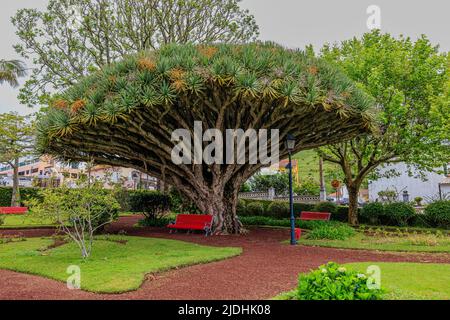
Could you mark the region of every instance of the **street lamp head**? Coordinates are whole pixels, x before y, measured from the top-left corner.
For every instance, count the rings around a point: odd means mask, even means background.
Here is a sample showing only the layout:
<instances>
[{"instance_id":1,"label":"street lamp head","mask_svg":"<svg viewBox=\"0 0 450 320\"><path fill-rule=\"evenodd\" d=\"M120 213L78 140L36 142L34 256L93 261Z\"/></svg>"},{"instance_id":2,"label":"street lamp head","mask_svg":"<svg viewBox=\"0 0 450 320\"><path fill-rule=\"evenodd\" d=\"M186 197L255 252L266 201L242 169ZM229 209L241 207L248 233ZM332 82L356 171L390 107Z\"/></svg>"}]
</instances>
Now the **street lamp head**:
<instances>
[{"instance_id":1,"label":"street lamp head","mask_svg":"<svg viewBox=\"0 0 450 320\"><path fill-rule=\"evenodd\" d=\"M293 151L295 147L295 138L290 134L288 134L286 138L286 147L289 152Z\"/></svg>"}]
</instances>

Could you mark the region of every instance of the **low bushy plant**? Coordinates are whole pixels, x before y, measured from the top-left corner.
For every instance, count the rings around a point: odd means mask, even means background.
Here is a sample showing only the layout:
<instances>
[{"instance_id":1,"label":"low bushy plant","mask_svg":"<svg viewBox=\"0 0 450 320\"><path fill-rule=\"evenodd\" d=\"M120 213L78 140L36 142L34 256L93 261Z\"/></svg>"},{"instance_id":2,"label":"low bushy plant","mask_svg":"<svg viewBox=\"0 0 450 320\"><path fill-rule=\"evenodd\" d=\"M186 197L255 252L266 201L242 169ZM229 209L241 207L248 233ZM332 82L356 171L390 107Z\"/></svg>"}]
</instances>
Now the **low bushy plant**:
<instances>
[{"instance_id":1,"label":"low bushy plant","mask_svg":"<svg viewBox=\"0 0 450 320\"><path fill-rule=\"evenodd\" d=\"M332 220L343 222L348 222L348 206L345 206L339 205L337 209L337 212L330 217L331 221ZM358 211L360 210L358 207Z\"/></svg>"},{"instance_id":2,"label":"low bushy plant","mask_svg":"<svg viewBox=\"0 0 450 320\"><path fill-rule=\"evenodd\" d=\"M314 211L323 212L327 212L332 214L332 215L337 213L338 209L338 206L333 202L327 201L323 201L325 202L320 202L315 205L314 207Z\"/></svg>"},{"instance_id":3,"label":"low bushy plant","mask_svg":"<svg viewBox=\"0 0 450 320\"><path fill-rule=\"evenodd\" d=\"M371 202L364 205L361 210L361 218L364 218L363 219L371 224L377 224L381 221L379 221L380 217L384 216L384 205L380 202Z\"/></svg>"},{"instance_id":4,"label":"low bushy plant","mask_svg":"<svg viewBox=\"0 0 450 320\"><path fill-rule=\"evenodd\" d=\"M399 226L408 226L408 222L416 215L414 208L411 204L403 202L391 202L393 203L388 203L384 205L384 214L389 224Z\"/></svg>"},{"instance_id":5,"label":"low bushy plant","mask_svg":"<svg viewBox=\"0 0 450 320\"><path fill-rule=\"evenodd\" d=\"M130 194L129 203L131 211L135 212L139 212L145 215L147 219L159 219L167 215L170 209L170 200L169 196L162 193L158 191L146 191L137 191Z\"/></svg>"},{"instance_id":6,"label":"low bushy plant","mask_svg":"<svg viewBox=\"0 0 450 320\"><path fill-rule=\"evenodd\" d=\"M440 200L431 203L426 207L424 211L426 220L430 223L429 224L435 227L450 228L450 200Z\"/></svg>"},{"instance_id":7,"label":"low bushy plant","mask_svg":"<svg viewBox=\"0 0 450 320\"><path fill-rule=\"evenodd\" d=\"M21 204L22 205L26 202L34 198L41 199L40 195L39 194L39 188L35 188L25 187L24 188L20 188ZM11 204L12 192L12 187L0 187L0 206L10 206Z\"/></svg>"},{"instance_id":8,"label":"low bushy plant","mask_svg":"<svg viewBox=\"0 0 450 320\"><path fill-rule=\"evenodd\" d=\"M182 213L193 214L200 214L202 213L200 209L191 201L188 199L175 189L172 189L169 194L170 198L170 207L171 211L178 214Z\"/></svg>"},{"instance_id":9,"label":"low bushy plant","mask_svg":"<svg viewBox=\"0 0 450 320\"><path fill-rule=\"evenodd\" d=\"M236 214L239 216L245 216L246 214L246 201L242 199L239 199L237 205L236 210Z\"/></svg>"},{"instance_id":10,"label":"low bushy plant","mask_svg":"<svg viewBox=\"0 0 450 320\"><path fill-rule=\"evenodd\" d=\"M274 201L268 206L267 211L267 215L274 218L286 218L290 216L290 207L288 202Z\"/></svg>"},{"instance_id":11,"label":"low bushy plant","mask_svg":"<svg viewBox=\"0 0 450 320\"><path fill-rule=\"evenodd\" d=\"M354 229L346 224L338 222L330 223L325 222L325 223L315 226L307 235L308 239L321 240L319 239L338 240L345 240L355 235L356 233Z\"/></svg>"},{"instance_id":12,"label":"low bushy plant","mask_svg":"<svg viewBox=\"0 0 450 320\"><path fill-rule=\"evenodd\" d=\"M246 211L249 216L262 216L264 213L264 207L262 203L258 202L249 202L246 207Z\"/></svg>"},{"instance_id":13,"label":"low bushy plant","mask_svg":"<svg viewBox=\"0 0 450 320\"><path fill-rule=\"evenodd\" d=\"M299 279L296 298L300 300L381 300L384 290L377 288L373 288L369 286L371 279L368 275L354 271L350 271L343 267L333 262L329 262L328 264L320 266L318 269L306 274L300 274Z\"/></svg>"}]
</instances>

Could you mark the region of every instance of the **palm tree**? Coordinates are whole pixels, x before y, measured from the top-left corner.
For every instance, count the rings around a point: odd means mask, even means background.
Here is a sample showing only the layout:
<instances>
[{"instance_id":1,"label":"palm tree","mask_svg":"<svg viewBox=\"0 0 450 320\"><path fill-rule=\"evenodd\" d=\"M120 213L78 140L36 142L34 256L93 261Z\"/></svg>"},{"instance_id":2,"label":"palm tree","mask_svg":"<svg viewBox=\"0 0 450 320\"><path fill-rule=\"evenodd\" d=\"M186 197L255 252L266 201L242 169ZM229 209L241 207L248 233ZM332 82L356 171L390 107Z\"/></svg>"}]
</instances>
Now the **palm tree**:
<instances>
[{"instance_id":1,"label":"palm tree","mask_svg":"<svg viewBox=\"0 0 450 320\"><path fill-rule=\"evenodd\" d=\"M5 82L16 88L19 84L17 79L26 75L26 66L22 61L18 60L8 60L0 59L0 84L4 84L2 83Z\"/></svg>"}]
</instances>

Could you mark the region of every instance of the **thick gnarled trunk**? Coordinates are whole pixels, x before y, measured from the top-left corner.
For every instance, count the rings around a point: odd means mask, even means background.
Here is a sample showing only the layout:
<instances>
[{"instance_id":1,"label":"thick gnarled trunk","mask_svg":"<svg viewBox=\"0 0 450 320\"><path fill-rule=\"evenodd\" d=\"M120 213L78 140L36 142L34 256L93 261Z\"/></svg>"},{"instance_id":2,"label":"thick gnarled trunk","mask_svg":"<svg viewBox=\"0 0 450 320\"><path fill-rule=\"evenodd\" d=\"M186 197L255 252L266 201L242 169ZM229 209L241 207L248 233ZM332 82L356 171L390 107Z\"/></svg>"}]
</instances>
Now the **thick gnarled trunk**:
<instances>
[{"instance_id":1,"label":"thick gnarled trunk","mask_svg":"<svg viewBox=\"0 0 450 320\"><path fill-rule=\"evenodd\" d=\"M238 192L239 188L229 187L240 182L235 180L227 184L223 183L219 183L212 187L206 187L203 189L194 191L190 188L182 185L177 186L176 188L189 199L205 214L209 214L213 216L212 231L212 235L242 234L245 231L237 216L236 211L238 199ZM228 187L222 187L226 184Z\"/></svg>"},{"instance_id":2,"label":"thick gnarled trunk","mask_svg":"<svg viewBox=\"0 0 450 320\"><path fill-rule=\"evenodd\" d=\"M208 213L213 215L213 223L212 230L213 234L217 235L236 234L241 234L244 230L236 214L237 201L237 197L233 195L224 195L223 197L213 196L208 204Z\"/></svg>"}]
</instances>

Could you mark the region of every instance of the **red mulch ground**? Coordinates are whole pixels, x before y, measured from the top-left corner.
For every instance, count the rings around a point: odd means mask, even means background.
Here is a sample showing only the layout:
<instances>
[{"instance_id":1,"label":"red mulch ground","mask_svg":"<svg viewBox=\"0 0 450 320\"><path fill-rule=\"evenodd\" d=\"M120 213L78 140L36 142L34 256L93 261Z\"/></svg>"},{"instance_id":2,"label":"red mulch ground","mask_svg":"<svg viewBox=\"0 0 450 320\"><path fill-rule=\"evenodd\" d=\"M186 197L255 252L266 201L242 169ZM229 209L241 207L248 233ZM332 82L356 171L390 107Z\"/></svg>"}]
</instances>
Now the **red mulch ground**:
<instances>
[{"instance_id":1,"label":"red mulch ground","mask_svg":"<svg viewBox=\"0 0 450 320\"><path fill-rule=\"evenodd\" d=\"M281 292L290 290L296 286L298 273L310 270L329 261L342 263L362 261L389 261L450 263L450 254L426 254L386 253L374 251L350 250L299 246L293 247L279 242L289 237L289 229L255 228L246 236L229 236L205 237L200 234L169 234L167 230L156 228L134 228L133 226L140 217L123 217L109 228L108 232L126 231L128 235L150 237L168 238L215 246L238 246L243 248L242 255L222 261L188 267L150 276L137 291L117 295L95 294L77 290L68 290L64 283L36 276L8 271L0 270L0 299L207 299L266 299L274 296ZM25 230L19 231L26 237L51 235L55 230ZM5 233L14 234L11 230L0 230L0 236Z\"/></svg>"}]
</instances>

